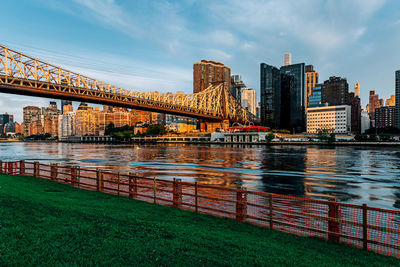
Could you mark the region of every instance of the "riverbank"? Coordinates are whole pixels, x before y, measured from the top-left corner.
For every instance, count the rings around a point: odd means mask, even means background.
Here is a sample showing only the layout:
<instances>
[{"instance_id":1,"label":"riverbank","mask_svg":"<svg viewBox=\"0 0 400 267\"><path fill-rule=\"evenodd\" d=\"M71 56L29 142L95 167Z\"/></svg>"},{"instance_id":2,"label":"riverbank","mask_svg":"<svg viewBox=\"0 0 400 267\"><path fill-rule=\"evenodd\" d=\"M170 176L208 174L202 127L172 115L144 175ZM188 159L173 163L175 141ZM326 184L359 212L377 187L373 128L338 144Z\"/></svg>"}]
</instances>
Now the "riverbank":
<instances>
[{"instance_id":1,"label":"riverbank","mask_svg":"<svg viewBox=\"0 0 400 267\"><path fill-rule=\"evenodd\" d=\"M176 209L96 192L86 191L50 181L28 177L0 175L0 235L1 265L183 265L241 266L246 265L284 265L309 266L313 265L338 266L394 265L399 263L398 259L383 256L340 244L335 244L312 238L305 238L287 234L235 221Z\"/></svg>"}]
</instances>

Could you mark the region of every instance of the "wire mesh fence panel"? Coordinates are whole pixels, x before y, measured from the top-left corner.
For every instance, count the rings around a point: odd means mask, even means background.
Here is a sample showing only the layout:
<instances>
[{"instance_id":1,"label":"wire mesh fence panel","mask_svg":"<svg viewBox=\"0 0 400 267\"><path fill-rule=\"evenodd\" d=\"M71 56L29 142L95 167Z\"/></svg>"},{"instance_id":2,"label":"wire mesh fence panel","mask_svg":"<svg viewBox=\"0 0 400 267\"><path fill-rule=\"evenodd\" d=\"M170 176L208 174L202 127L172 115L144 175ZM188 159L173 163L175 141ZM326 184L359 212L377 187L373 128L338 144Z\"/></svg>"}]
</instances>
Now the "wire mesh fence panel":
<instances>
[{"instance_id":1,"label":"wire mesh fence panel","mask_svg":"<svg viewBox=\"0 0 400 267\"><path fill-rule=\"evenodd\" d=\"M51 179L51 166L49 165L43 164L39 164L40 174L40 178Z\"/></svg>"},{"instance_id":2,"label":"wire mesh fence panel","mask_svg":"<svg viewBox=\"0 0 400 267\"><path fill-rule=\"evenodd\" d=\"M119 194L119 195L126 196L124 197L129 197L129 176L124 174L120 174L119 181L120 179Z\"/></svg>"},{"instance_id":3,"label":"wire mesh fence panel","mask_svg":"<svg viewBox=\"0 0 400 267\"><path fill-rule=\"evenodd\" d=\"M363 215L362 208L354 206L340 205L340 229L343 236L340 237L340 241L344 243L350 244L357 247L362 247L363 243L361 239L363 238Z\"/></svg>"},{"instance_id":4,"label":"wire mesh fence panel","mask_svg":"<svg viewBox=\"0 0 400 267\"><path fill-rule=\"evenodd\" d=\"M264 226L269 226L270 218L270 204L269 195L262 195L251 192L248 192L247 195L246 218L247 216L246 221Z\"/></svg>"},{"instance_id":5,"label":"wire mesh fence panel","mask_svg":"<svg viewBox=\"0 0 400 267\"><path fill-rule=\"evenodd\" d=\"M148 202L152 202L154 198L154 180L152 179L148 179L141 177L136 177L136 184L137 188L136 199L143 200Z\"/></svg>"},{"instance_id":6,"label":"wire mesh fence panel","mask_svg":"<svg viewBox=\"0 0 400 267\"><path fill-rule=\"evenodd\" d=\"M24 163L25 167L24 170L25 175L29 176L33 176L34 174L34 163L32 162L26 162Z\"/></svg>"},{"instance_id":7,"label":"wire mesh fence panel","mask_svg":"<svg viewBox=\"0 0 400 267\"><path fill-rule=\"evenodd\" d=\"M211 187L200 185L198 185L198 211L214 215L232 218L232 219L236 219L236 200L237 194L235 190L224 190L221 188Z\"/></svg>"},{"instance_id":8,"label":"wire mesh fence panel","mask_svg":"<svg viewBox=\"0 0 400 267\"><path fill-rule=\"evenodd\" d=\"M101 186L102 190L100 191L107 193L117 194L118 190L118 174L116 173L109 172L103 171L102 174L102 180L101 178L102 184Z\"/></svg>"},{"instance_id":9,"label":"wire mesh fence panel","mask_svg":"<svg viewBox=\"0 0 400 267\"><path fill-rule=\"evenodd\" d=\"M169 205L169 206L173 204L173 183L172 181L158 180L156 178L155 189L156 199L156 203L164 205Z\"/></svg>"},{"instance_id":10,"label":"wire mesh fence panel","mask_svg":"<svg viewBox=\"0 0 400 267\"><path fill-rule=\"evenodd\" d=\"M56 180L63 183L71 183L71 167L67 166L61 166L57 167L57 176Z\"/></svg>"},{"instance_id":11,"label":"wire mesh fence panel","mask_svg":"<svg viewBox=\"0 0 400 267\"><path fill-rule=\"evenodd\" d=\"M375 208L368 208L367 212L368 232L367 234L369 242L368 247L370 250L384 254L393 256L400 257L400 211L394 211Z\"/></svg>"},{"instance_id":12,"label":"wire mesh fence panel","mask_svg":"<svg viewBox=\"0 0 400 267\"><path fill-rule=\"evenodd\" d=\"M326 232L328 231L328 215L329 209L328 205L312 201L294 197L278 195L272 195L272 208L273 228L279 230L304 236L314 236L322 238L327 238Z\"/></svg>"},{"instance_id":13,"label":"wire mesh fence panel","mask_svg":"<svg viewBox=\"0 0 400 267\"><path fill-rule=\"evenodd\" d=\"M79 171L79 187L82 188L90 190L96 190L97 188L97 182L96 177L97 171L95 170L80 168Z\"/></svg>"}]
</instances>

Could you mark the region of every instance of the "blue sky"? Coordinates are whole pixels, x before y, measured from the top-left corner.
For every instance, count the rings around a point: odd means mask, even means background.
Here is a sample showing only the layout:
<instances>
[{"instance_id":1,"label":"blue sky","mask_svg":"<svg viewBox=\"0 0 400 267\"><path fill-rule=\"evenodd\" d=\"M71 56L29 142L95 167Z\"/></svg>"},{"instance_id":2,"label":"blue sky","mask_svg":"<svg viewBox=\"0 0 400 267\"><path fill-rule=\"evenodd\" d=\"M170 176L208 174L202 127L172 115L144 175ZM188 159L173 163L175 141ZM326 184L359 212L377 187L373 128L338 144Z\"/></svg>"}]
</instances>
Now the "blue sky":
<instances>
[{"instance_id":1,"label":"blue sky","mask_svg":"<svg viewBox=\"0 0 400 267\"><path fill-rule=\"evenodd\" d=\"M184 0L178 1L154 0L123 0L2 0L3 13L0 19L0 43L47 61L132 90L170 92L181 91L192 93L192 64L204 58L221 61L232 68L232 74L240 74L248 86L259 92L259 64L263 62L281 67L284 53L292 52L292 63L304 62L313 65L320 74L320 82L334 75L347 78L352 92L354 81L360 81L362 105L367 105L369 90L376 90L383 99L394 93L394 71L400 68L400 1L368 0L214 0ZM26 105L48 106L49 99L44 99L0 94L0 113L8 112L15 115L18 121L22 121L22 108Z\"/></svg>"}]
</instances>

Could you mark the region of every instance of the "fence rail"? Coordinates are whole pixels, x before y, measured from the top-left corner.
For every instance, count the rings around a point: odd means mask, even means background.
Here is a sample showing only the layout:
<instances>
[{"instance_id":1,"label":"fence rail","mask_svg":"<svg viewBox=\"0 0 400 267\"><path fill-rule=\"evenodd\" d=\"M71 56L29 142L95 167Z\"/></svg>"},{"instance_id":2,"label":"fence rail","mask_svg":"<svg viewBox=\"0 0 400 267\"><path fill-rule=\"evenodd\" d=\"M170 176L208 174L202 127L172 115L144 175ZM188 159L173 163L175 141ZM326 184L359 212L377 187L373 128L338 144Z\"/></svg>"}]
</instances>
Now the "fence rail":
<instances>
[{"instance_id":1,"label":"fence rail","mask_svg":"<svg viewBox=\"0 0 400 267\"><path fill-rule=\"evenodd\" d=\"M332 241L344 243L383 254L400 257L400 211L376 208L365 205L356 205L275 194L245 190L244 188L226 188L218 186L206 185L195 182L184 182L179 179L169 180L137 176L133 173L127 173L113 172L96 169L21 161L13 162L0 162L0 173L14 175L23 175L52 180L88 190L104 192L188 210L225 217L303 236L313 236Z\"/></svg>"}]
</instances>

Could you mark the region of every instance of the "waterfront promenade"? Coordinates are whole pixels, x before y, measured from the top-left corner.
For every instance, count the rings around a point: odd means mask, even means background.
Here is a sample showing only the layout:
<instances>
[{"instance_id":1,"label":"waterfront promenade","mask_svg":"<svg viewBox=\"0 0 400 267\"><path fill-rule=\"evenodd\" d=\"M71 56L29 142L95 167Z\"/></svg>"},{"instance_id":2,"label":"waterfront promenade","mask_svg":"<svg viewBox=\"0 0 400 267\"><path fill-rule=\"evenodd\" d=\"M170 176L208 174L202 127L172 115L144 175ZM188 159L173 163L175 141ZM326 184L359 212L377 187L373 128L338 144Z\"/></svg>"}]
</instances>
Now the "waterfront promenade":
<instances>
[{"instance_id":1,"label":"waterfront promenade","mask_svg":"<svg viewBox=\"0 0 400 267\"><path fill-rule=\"evenodd\" d=\"M25 266L30 265L52 266L79 265L95 265L102 266L127 265L228 266L258 265L315 266L389 266L398 264L398 259L361 250L344 245L327 242L313 238L303 238L231 220L181 210L97 192L92 192L45 180L28 177L0 175L0 223L2 227L0 238L8 241L7 246L3 246L0 264Z\"/></svg>"},{"instance_id":2,"label":"waterfront promenade","mask_svg":"<svg viewBox=\"0 0 400 267\"><path fill-rule=\"evenodd\" d=\"M250 191L241 188L235 189L185 182L178 180L171 181L120 173L67 166L48 165L37 162L0 162L0 173L15 175L31 175L36 178L48 179L89 190L99 191L174 207L233 219L303 236L319 237L334 242L340 242L387 255L400 256L400 238L399 223L400 211L382 209L371 207L339 203L334 201L323 201Z\"/></svg>"}]
</instances>

